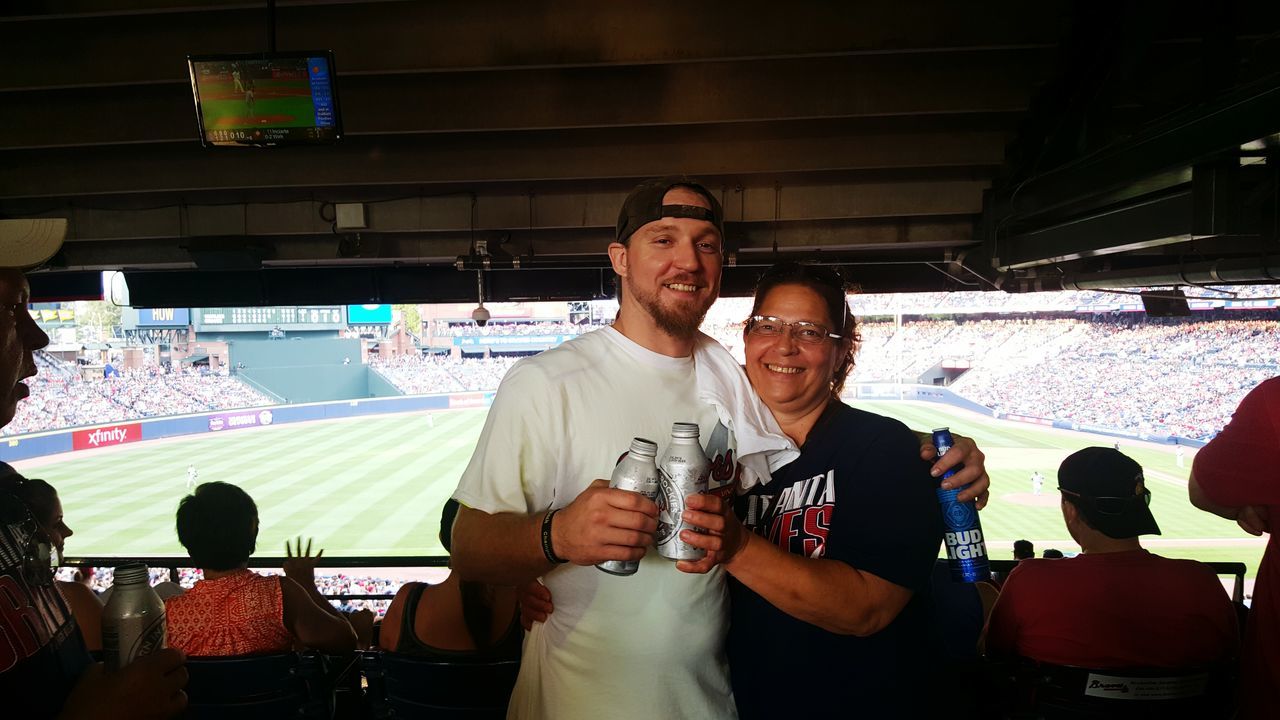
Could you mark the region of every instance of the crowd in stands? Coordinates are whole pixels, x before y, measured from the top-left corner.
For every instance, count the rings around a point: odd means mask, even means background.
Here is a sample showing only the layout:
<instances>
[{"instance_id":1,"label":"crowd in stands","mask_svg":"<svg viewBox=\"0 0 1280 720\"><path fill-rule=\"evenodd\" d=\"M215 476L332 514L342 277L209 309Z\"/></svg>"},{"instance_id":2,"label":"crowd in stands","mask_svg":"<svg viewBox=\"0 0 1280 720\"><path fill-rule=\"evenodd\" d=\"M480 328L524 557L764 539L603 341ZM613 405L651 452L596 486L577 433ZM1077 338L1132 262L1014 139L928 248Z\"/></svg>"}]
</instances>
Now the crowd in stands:
<instances>
[{"instance_id":1,"label":"crowd in stands","mask_svg":"<svg viewBox=\"0 0 1280 720\"><path fill-rule=\"evenodd\" d=\"M380 618L384 615L392 597L404 583L404 579L367 576L352 576L339 573L331 575L316 575L316 585L321 594L328 596L351 595L385 595L387 600L335 599L331 601L333 605L344 612L352 612L362 609L370 609ZM82 570L72 567L61 567L56 574L56 579L63 581L84 581L97 595L102 595L114 584L114 569L110 567L94 568L86 576ZM184 590L189 589L204 576L197 568L178 568L179 577L175 582ZM151 567L150 572L150 581L152 585L171 581L169 568ZM279 575L279 570L266 569L257 571L265 575Z\"/></svg>"},{"instance_id":2,"label":"crowd in stands","mask_svg":"<svg viewBox=\"0 0 1280 720\"><path fill-rule=\"evenodd\" d=\"M434 323L433 334L439 336L508 336L531 335L573 335L593 329L595 326L558 321L507 322L499 321L491 321L483 327L478 327L472 322L451 322L439 320Z\"/></svg>"},{"instance_id":3,"label":"crowd in stands","mask_svg":"<svg viewBox=\"0 0 1280 720\"><path fill-rule=\"evenodd\" d=\"M455 359L445 356L400 356L393 358L372 360L370 365L406 394L423 394L491 390L496 388L504 375L519 358L499 355L489 358L471 358Z\"/></svg>"},{"instance_id":4,"label":"crowd in stands","mask_svg":"<svg viewBox=\"0 0 1280 720\"><path fill-rule=\"evenodd\" d=\"M222 370L215 372L195 368L170 369L154 366L141 369L127 369L103 378L85 379L75 366L42 353L35 355L38 374L26 381L31 391L28 401L21 404L13 422L0 432L6 436L61 428L138 419L149 417L213 411L272 404L272 400Z\"/></svg>"},{"instance_id":5,"label":"crowd in stands","mask_svg":"<svg viewBox=\"0 0 1280 720\"><path fill-rule=\"evenodd\" d=\"M1067 312L1084 306L1101 310L1127 297L1099 292L1010 294L996 293L926 293L895 296L852 295L855 312L868 316L860 326L862 344L850 383L931 382L930 370L947 367L954 391L997 412L1058 420L1140 434L1206 438L1216 434L1246 391L1277 370L1280 342L1273 310L1197 312L1191 318L1153 319L1141 313ZM30 395L4 433L9 435L98 423L262 405L272 401L225 372L151 367L98 379L84 380L75 367L40 353ZM405 394L494 391L518 357L508 355L483 358L424 355L371 360L371 366ZM751 311L747 298L722 299L708 315L702 329L741 357L743 319ZM550 321L491 324L483 328L437 321L437 332L476 335L566 335L598 327ZM897 323L885 319L882 310L891 306L904 313L911 308L929 308L929 319L914 314ZM1234 288L1240 297L1273 297L1280 287ZM935 315L954 311L959 314L940 320ZM1035 309L1039 314L1015 314Z\"/></svg>"},{"instance_id":6,"label":"crowd in stands","mask_svg":"<svg viewBox=\"0 0 1280 720\"><path fill-rule=\"evenodd\" d=\"M1008 328L989 328L983 342L993 349L955 383L952 390L999 412L1059 420L1151 435L1173 435L1197 439L1210 437L1223 427L1244 395L1261 381L1276 374L1280 350L1280 332L1274 319L1201 322L1194 319L1136 322L1121 318L1104 321L1068 321L1024 326L1018 334L1004 335Z\"/></svg>"}]
</instances>

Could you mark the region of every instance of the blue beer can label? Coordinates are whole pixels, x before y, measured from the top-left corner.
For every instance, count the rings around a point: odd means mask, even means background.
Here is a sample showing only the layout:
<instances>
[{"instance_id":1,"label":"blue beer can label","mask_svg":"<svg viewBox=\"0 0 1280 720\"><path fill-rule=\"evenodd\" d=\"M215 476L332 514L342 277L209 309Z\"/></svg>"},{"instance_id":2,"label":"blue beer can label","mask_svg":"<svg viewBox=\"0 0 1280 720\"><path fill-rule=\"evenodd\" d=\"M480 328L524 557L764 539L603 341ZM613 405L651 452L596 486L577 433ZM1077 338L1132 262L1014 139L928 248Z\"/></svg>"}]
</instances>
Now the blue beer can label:
<instances>
[{"instance_id":1,"label":"blue beer can label","mask_svg":"<svg viewBox=\"0 0 1280 720\"><path fill-rule=\"evenodd\" d=\"M944 524L944 538L948 562L953 581L970 583L990 579L990 566L975 502L958 503L956 497L964 488L943 489L939 487L935 490ZM947 427L933 430L933 442L939 458L953 447L953 439ZM959 470L959 466L944 474L939 480L950 477Z\"/></svg>"}]
</instances>

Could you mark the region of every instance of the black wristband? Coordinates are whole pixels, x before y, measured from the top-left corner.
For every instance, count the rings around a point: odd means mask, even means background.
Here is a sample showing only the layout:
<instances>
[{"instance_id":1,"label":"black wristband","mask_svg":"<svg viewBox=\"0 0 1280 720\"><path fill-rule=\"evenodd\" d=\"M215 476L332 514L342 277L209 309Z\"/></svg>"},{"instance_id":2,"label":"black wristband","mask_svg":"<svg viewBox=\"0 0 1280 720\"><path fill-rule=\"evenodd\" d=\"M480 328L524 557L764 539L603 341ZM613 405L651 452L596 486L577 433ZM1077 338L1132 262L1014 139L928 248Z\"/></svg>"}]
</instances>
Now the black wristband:
<instances>
[{"instance_id":1,"label":"black wristband","mask_svg":"<svg viewBox=\"0 0 1280 720\"><path fill-rule=\"evenodd\" d=\"M554 551L552 539L552 520L555 514L559 512L559 509L553 509L546 513L542 519L541 528L541 542L542 550L547 561L553 564L563 564L568 561L557 556Z\"/></svg>"}]
</instances>

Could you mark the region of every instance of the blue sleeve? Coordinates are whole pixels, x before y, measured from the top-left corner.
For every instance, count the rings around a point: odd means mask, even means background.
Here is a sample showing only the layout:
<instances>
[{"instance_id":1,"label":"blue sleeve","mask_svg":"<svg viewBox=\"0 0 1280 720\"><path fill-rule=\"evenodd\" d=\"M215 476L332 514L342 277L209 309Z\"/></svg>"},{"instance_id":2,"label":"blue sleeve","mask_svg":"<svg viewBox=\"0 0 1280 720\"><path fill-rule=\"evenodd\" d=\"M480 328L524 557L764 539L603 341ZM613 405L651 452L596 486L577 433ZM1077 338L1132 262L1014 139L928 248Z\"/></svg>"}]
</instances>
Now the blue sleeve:
<instances>
[{"instance_id":1,"label":"blue sleeve","mask_svg":"<svg viewBox=\"0 0 1280 720\"><path fill-rule=\"evenodd\" d=\"M937 481L929 475L929 464L920 459L920 444L916 436L901 423L887 418L878 418L866 442L849 443L849 454L836 462L836 505L825 557L845 562L855 568L914 591L925 591L929 586L933 563L938 556L942 530L941 518L934 490Z\"/></svg>"}]
</instances>

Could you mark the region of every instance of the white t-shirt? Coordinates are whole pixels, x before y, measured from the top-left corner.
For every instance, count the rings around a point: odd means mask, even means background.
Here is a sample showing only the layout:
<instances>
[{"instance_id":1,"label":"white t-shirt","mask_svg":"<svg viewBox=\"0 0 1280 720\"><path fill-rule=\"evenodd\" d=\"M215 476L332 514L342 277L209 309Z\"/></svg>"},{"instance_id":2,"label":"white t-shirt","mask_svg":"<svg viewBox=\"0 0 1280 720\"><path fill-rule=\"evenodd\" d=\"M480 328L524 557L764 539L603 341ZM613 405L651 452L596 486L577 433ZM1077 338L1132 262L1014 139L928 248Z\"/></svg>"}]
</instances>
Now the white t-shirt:
<instances>
[{"instance_id":1,"label":"white t-shirt","mask_svg":"<svg viewBox=\"0 0 1280 720\"><path fill-rule=\"evenodd\" d=\"M634 576L617 578L592 567L561 565L544 576L556 609L545 624L536 624L525 640L521 669L507 718L561 720L613 718L736 718L724 650L728 597L721 568L703 576L681 573L651 547ZM488 512L533 513L567 505L595 478L607 479L634 436L658 442L660 452L669 442L672 422L698 422L704 446L719 423L713 408L698 401L692 358L671 358L645 349L610 327L584 335L516 365L508 372L498 391L473 456L454 497L466 506Z\"/></svg>"}]
</instances>

